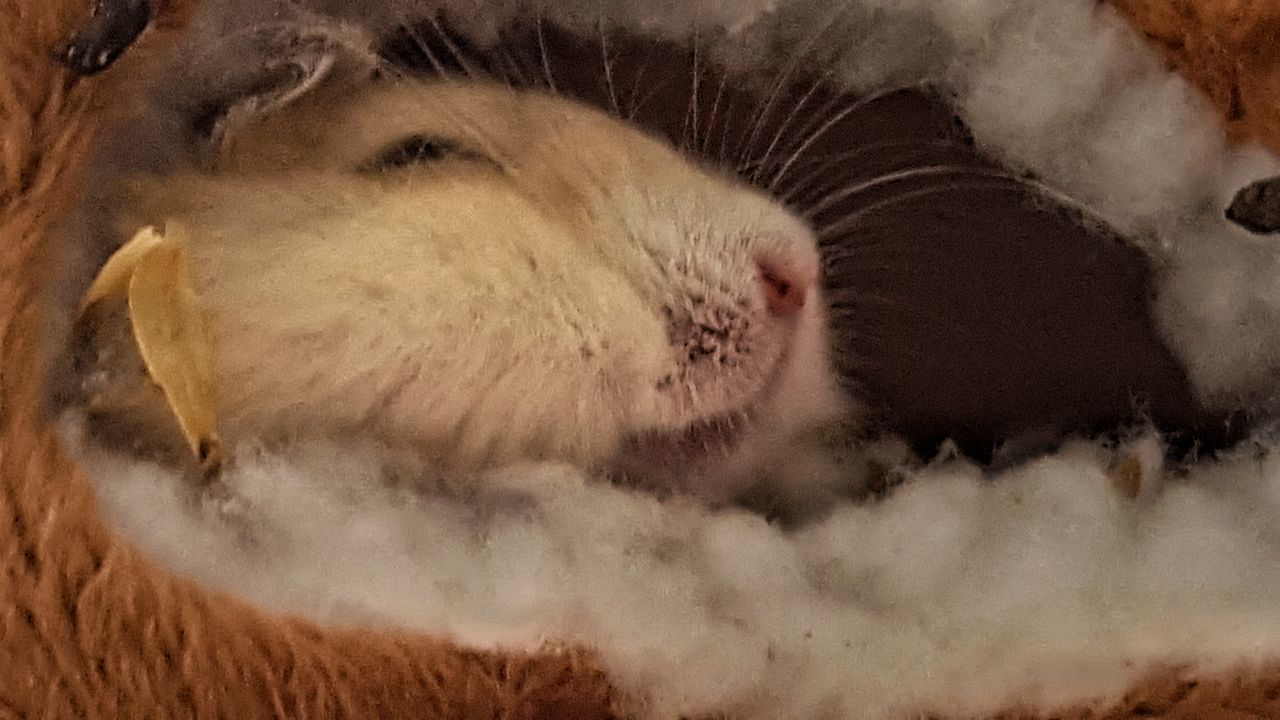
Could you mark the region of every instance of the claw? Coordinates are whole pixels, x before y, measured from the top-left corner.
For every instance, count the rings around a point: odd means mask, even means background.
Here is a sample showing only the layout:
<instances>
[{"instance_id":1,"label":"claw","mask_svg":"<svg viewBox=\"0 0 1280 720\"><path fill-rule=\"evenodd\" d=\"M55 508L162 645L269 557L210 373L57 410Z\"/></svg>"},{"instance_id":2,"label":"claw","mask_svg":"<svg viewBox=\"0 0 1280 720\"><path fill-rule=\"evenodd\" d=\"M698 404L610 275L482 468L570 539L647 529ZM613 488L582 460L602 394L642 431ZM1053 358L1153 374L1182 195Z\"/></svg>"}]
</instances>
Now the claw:
<instances>
[{"instance_id":1,"label":"claw","mask_svg":"<svg viewBox=\"0 0 1280 720\"><path fill-rule=\"evenodd\" d=\"M152 0L96 0L88 22L58 52L59 58L64 65L82 75L91 75L106 69L131 45L149 24L152 16Z\"/></svg>"}]
</instances>

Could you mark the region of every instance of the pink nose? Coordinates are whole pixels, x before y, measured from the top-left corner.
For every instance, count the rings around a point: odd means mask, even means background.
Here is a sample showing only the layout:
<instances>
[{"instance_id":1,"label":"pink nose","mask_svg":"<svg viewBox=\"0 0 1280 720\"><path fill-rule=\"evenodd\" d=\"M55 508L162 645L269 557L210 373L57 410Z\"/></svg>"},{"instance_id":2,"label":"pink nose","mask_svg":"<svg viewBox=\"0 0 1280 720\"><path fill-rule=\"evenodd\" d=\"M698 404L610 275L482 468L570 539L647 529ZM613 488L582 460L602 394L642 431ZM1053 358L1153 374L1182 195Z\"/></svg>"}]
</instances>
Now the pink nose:
<instances>
[{"instance_id":1,"label":"pink nose","mask_svg":"<svg viewBox=\"0 0 1280 720\"><path fill-rule=\"evenodd\" d=\"M816 259L769 255L756 258L757 272L769 312L776 316L787 316L797 313L803 308L817 281Z\"/></svg>"}]
</instances>

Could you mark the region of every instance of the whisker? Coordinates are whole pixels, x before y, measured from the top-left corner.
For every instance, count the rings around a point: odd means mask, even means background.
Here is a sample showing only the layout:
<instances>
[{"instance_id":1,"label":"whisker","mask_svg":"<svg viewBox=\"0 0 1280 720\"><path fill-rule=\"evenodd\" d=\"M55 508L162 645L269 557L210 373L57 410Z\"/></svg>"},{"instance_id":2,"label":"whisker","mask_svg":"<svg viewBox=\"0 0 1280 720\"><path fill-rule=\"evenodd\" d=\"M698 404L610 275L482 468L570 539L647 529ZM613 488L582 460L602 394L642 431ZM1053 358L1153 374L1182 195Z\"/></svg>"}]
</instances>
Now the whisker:
<instances>
[{"instance_id":1,"label":"whisker","mask_svg":"<svg viewBox=\"0 0 1280 720\"><path fill-rule=\"evenodd\" d=\"M450 73L441 59L431 50L431 44L421 32L422 24L420 17L416 15L411 15L407 9L402 9L398 12L396 21L397 25L416 49L421 52L436 74L438 79L447 79ZM439 34L439 27L434 16L429 19L436 29ZM406 77L407 73L401 71L398 77Z\"/></svg>"},{"instance_id":2,"label":"whisker","mask_svg":"<svg viewBox=\"0 0 1280 720\"><path fill-rule=\"evenodd\" d=\"M821 125L802 142L796 148L781 166L776 174L770 181L769 189L773 190L794 164L814 142L823 136L850 114L881 98L896 92L898 88L888 88L877 92L871 93L856 99Z\"/></svg>"},{"instance_id":3,"label":"whisker","mask_svg":"<svg viewBox=\"0 0 1280 720\"><path fill-rule=\"evenodd\" d=\"M666 86L666 83L661 81L652 85L649 92L642 98L638 102L633 104L632 110L629 119L633 119L636 114L656 96L659 91ZM636 83L637 93L640 83L640 78L638 74Z\"/></svg>"},{"instance_id":4,"label":"whisker","mask_svg":"<svg viewBox=\"0 0 1280 720\"><path fill-rule=\"evenodd\" d=\"M598 17L597 25L600 43L600 48L603 71L609 98L615 117L623 117L614 81L612 66L608 50L608 43L604 23L604 17L602 12Z\"/></svg>"},{"instance_id":5,"label":"whisker","mask_svg":"<svg viewBox=\"0 0 1280 720\"><path fill-rule=\"evenodd\" d=\"M535 22L536 32L543 71L547 85L553 94L558 95L560 94L553 75L545 38L544 29L544 16L539 12Z\"/></svg>"},{"instance_id":6,"label":"whisker","mask_svg":"<svg viewBox=\"0 0 1280 720\"><path fill-rule=\"evenodd\" d=\"M463 70L467 77L474 80L480 76L465 55L439 23L437 16L433 14L429 16L428 21L435 33Z\"/></svg>"},{"instance_id":7,"label":"whisker","mask_svg":"<svg viewBox=\"0 0 1280 720\"><path fill-rule=\"evenodd\" d=\"M756 183L765 169L768 160L772 155L783 136L799 113L818 90L824 79L819 75L784 119L775 132L768 146L760 158L754 161L757 166L751 178L751 182Z\"/></svg>"},{"instance_id":8,"label":"whisker","mask_svg":"<svg viewBox=\"0 0 1280 720\"><path fill-rule=\"evenodd\" d=\"M516 83L521 87L529 87L530 83L522 65L512 52L507 43L499 42L499 58L510 72L504 72L503 77L509 87L514 87ZM513 75L510 73L514 73L515 84L513 84Z\"/></svg>"},{"instance_id":9,"label":"whisker","mask_svg":"<svg viewBox=\"0 0 1280 720\"><path fill-rule=\"evenodd\" d=\"M726 88L728 79L728 72L724 70L720 70L720 79L716 93L713 99L712 105L709 111L707 124L704 134L703 141L699 149L700 153L705 155L710 141L713 136L712 132L717 116L718 110Z\"/></svg>"},{"instance_id":10,"label":"whisker","mask_svg":"<svg viewBox=\"0 0 1280 720\"><path fill-rule=\"evenodd\" d=\"M376 73L387 76L393 80L397 81L404 80L411 78L410 72L406 69L383 57L377 55L376 60Z\"/></svg>"},{"instance_id":11,"label":"whisker","mask_svg":"<svg viewBox=\"0 0 1280 720\"><path fill-rule=\"evenodd\" d=\"M797 51L791 54L790 60L774 80L763 104L753 120L748 137L744 141L737 159L737 164L741 164L749 153L773 106L778 100L783 89L817 42L840 18L852 4L852 0L846 0L838 4L833 12L819 24L815 31Z\"/></svg>"},{"instance_id":12,"label":"whisker","mask_svg":"<svg viewBox=\"0 0 1280 720\"><path fill-rule=\"evenodd\" d=\"M844 102L848 102L845 96L832 92L830 97L808 117L794 135L795 145L799 144L813 132L815 128L831 118L831 112L836 108L843 107Z\"/></svg>"},{"instance_id":13,"label":"whisker","mask_svg":"<svg viewBox=\"0 0 1280 720\"><path fill-rule=\"evenodd\" d=\"M653 56L655 48L655 43L646 43L647 47L646 53L637 69L631 93L629 99L629 108L627 119L632 121L641 107L638 101L640 90L644 75L648 68ZM648 98L644 100L647 102Z\"/></svg>"},{"instance_id":14,"label":"whisker","mask_svg":"<svg viewBox=\"0 0 1280 720\"><path fill-rule=\"evenodd\" d=\"M888 207L905 201L960 189L998 188L1003 187L1022 188L1022 184L1016 177L993 175L983 178L981 182L971 182L959 185L949 183L934 185L891 196L870 204L821 227L815 231L820 241L841 233L847 232L856 226L865 216Z\"/></svg>"},{"instance_id":15,"label":"whisker","mask_svg":"<svg viewBox=\"0 0 1280 720\"><path fill-rule=\"evenodd\" d=\"M878 354L874 353L865 354L855 349L861 344L865 349L865 341L870 341L874 344L884 343L892 337L885 331L877 331L868 323L859 323L853 323L858 329L849 328L839 333L839 339L832 344L842 358L847 358L851 356L859 358L858 364L869 367L871 360ZM864 320L867 313L863 311L847 311L841 315L855 318L859 320Z\"/></svg>"},{"instance_id":16,"label":"whisker","mask_svg":"<svg viewBox=\"0 0 1280 720\"><path fill-rule=\"evenodd\" d=\"M775 193L781 202L788 203L801 191L812 186L813 181L835 165L847 164L865 155L898 147L910 148L915 147L923 148L948 147L953 143L946 140L923 141L915 139L869 143L850 150L827 154L821 157L808 158L815 164L814 170L800 177L786 190L779 188Z\"/></svg>"},{"instance_id":17,"label":"whisker","mask_svg":"<svg viewBox=\"0 0 1280 720\"><path fill-rule=\"evenodd\" d=\"M823 248L823 254L824 266L833 267L843 261L869 256L892 256L909 255L914 253L918 250L909 244L904 244L891 237L878 236L873 240L868 240L864 237L852 238L855 242L832 243Z\"/></svg>"},{"instance_id":18,"label":"whisker","mask_svg":"<svg viewBox=\"0 0 1280 720\"><path fill-rule=\"evenodd\" d=\"M730 95L729 105L725 114L724 129L721 135L720 146L716 158L718 162L725 162L728 160L729 148L728 144L736 107L737 109L739 97L743 93L735 92Z\"/></svg>"},{"instance_id":19,"label":"whisker","mask_svg":"<svg viewBox=\"0 0 1280 720\"><path fill-rule=\"evenodd\" d=\"M1035 179L1010 173L997 168L988 168L981 172L972 173L971 181L958 185L942 185L941 188L970 188L1012 186L1020 189L1034 191L1031 196L1031 200L1050 200L1060 207L1052 209L1059 211L1065 208L1079 216L1078 222L1090 225L1106 226L1106 221L1084 202L1069 194Z\"/></svg>"},{"instance_id":20,"label":"whisker","mask_svg":"<svg viewBox=\"0 0 1280 720\"><path fill-rule=\"evenodd\" d=\"M701 71L700 60L699 34L695 31L693 36L691 93L690 100L686 112L685 122L681 137L681 149L686 148L689 141L696 146L698 133L699 96L700 78Z\"/></svg>"},{"instance_id":21,"label":"whisker","mask_svg":"<svg viewBox=\"0 0 1280 720\"><path fill-rule=\"evenodd\" d=\"M832 302L833 308L836 312L843 310L845 314L854 315L860 314L849 306L853 304L872 303L888 306L895 306L903 304L903 298L899 296L892 296L850 289L848 293L842 292L836 292L837 301ZM841 301L846 294L850 296L852 301Z\"/></svg>"},{"instance_id":22,"label":"whisker","mask_svg":"<svg viewBox=\"0 0 1280 720\"><path fill-rule=\"evenodd\" d=\"M431 49L430 45L417 28L416 24L405 23L403 27L409 38L424 55L435 71L439 79L447 79L447 72L444 66Z\"/></svg>"},{"instance_id":23,"label":"whisker","mask_svg":"<svg viewBox=\"0 0 1280 720\"><path fill-rule=\"evenodd\" d=\"M810 217L815 216L837 203L876 188L899 181L920 178L939 178L951 175L965 175L1019 180L1019 178L1004 171L983 166L950 164L952 165L931 165L890 172L848 185L828 195L816 204L805 209L805 214Z\"/></svg>"}]
</instances>

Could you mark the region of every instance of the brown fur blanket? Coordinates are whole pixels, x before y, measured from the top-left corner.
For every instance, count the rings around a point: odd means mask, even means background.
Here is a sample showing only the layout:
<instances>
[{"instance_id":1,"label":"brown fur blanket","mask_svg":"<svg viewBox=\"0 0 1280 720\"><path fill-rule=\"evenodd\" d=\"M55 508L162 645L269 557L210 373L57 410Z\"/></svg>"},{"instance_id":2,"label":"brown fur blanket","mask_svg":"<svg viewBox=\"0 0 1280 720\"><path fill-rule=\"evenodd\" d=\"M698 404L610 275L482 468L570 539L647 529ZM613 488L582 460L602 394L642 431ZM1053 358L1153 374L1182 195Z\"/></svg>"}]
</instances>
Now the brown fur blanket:
<instances>
[{"instance_id":1,"label":"brown fur blanket","mask_svg":"<svg viewBox=\"0 0 1280 720\"><path fill-rule=\"evenodd\" d=\"M65 204L86 148L123 88L114 83L146 67L146 43L123 61L133 65L101 79L77 80L53 63L53 49L83 17L83 3L6 0L0 11L6 37L0 47L0 415L0 683L0 717L114 718L155 716L248 718L253 717L612 717L612 691L584 652L568 651L531 656L472 652L444 641L385 630L320 628L298 620L265 616L242 603L169 575L110 532L99 519L89 484L62 452L51 428L41 420L35 347L37 287L47 263L44 230ZM155 32L146 42L163 43L166 35Z\"/></svg>"},{"instance_id":2,"label":"brown fur blanket","mask_svg":"<svg viewBox=\"0 0 1280 720\"><path fill-rule=\"evenodd\" d=\"M161 24L110 73L85 79L74 77L53 62L53 51L87 11L82 0L0 0L0 157L0 573L0 717L312 717L585 718L622 716L632 712L585 649L550 649L535 655L475 652L447 641L385 628L320 627L299 619L269 616L239 601L169 574L113 533L100 519L89 483L64 452L40 411L37 302L49 263L44 237L68 202L86 150L106 118L127 99L132 79L147 71L147 51L182 26L182 3L170 3ZM1239 137L1258 137L1280 150L1280 109L1273 100L1280 85L1280 12L1264 0L1117 1L1169 53L1173 63L1206 89ZM1280 718L1280 665L1213 678L1188 676L1177 669L1159 669L1119 701L1103 708L1087 697L1070 709L1014 709L1000 717L1118 718L1123 717Z\"/></svg>"}]
</instances>

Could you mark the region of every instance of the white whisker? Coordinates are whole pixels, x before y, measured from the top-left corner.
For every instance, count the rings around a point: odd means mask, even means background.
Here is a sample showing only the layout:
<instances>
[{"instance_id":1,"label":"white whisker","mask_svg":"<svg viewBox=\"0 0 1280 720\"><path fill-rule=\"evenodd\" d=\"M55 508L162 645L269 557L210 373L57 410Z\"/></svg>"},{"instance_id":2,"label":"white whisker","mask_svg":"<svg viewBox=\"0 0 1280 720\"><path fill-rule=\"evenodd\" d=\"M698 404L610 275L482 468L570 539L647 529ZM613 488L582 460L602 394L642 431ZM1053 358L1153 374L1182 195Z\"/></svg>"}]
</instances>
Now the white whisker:
<instances>
[{"instance_id":1,"label":"white whisker","mask_svg":"<svg viewBox=\"0 0 1280 720\"><path fill-rule=\"evenodd\" d=\"M728 77L728 72L722 69L720 72L720 80L710 109L702 143L699 149L701 153L705 154L708 146L713 135L712 134L720 104L727 85Z\"/></svg>"},{"instance_id":2,"label":"white whisker","mask_svg":"<svg viewBox=\"0 0 1280 720\"><path fill-rule=\"evenodd\" d=\"M681 149L687 148L687 143L691 143L696 147L699 128L699 91L701 77L699 36L696 30L693 36L691 89L690 100L686 112L685 124L681 137Z\"/></svg>"},{"instance_id":3,"label":"white whisker","mask_svg":"<svg viewBox=\"0 0 1280 720\"><path fill-rule=\"evenodd\" d=\"M628 120L633 120L636 114L641 108L639 97L640 89L644 75L652 58L654 51L655 43L647 43L648 48L637 70L629 100ZM648 98L647 96L643 102L647 102Z\"/></svg>"},{"instance_id":4,"label":"white whisker","mask_svg":"<svg viewBox=\"0 0 1280 720\"><path fill-rule=\"evenodd\" d=\"M633 104L629 119L633 119L636 113L638 113L666 84L662 82L658 82L652 86L649 92L637 102ZM637 76L636 84L637 92L640 84L640 77ZM646 64L648 57L646 56Z\"/></svg>"},{"instance_id":5,"label":"white whisker","mask_svg":"<svg viewBox=\"0 0 1280 720\"><path fill-rule=\"evenodd\" d=\"M725 116L723 133L721 133L720 146L716 156L717 160L723 162L728 160L728 155L729 151L728 144L732 127L732 122L735 116L734 110L738 107L738 100L741 93L736 92L731 94L728 108L724 115Z\"/></svg>"},{"instance_id":6,"label":"white whisker","mask_svg":"<svg viewBox=\"0 0 1280 720\"><path fill-rule=\"evenodd\" d=\"M608 50L608 44L603 14L599 14L597 23L603 72L609 99L615 117L623 117L614 81L612 65Z\"/></svg>"},{"instance_id":7,"label":"white whisker","mask_svg":"<svg viewBox=\"0 0 1280 720\"><path fill-rule=\"evenodd\" d=\"M447 72L443 65L432 51L427 41L419 32L414 25L408 24L403 25L403 26L410 39L414 42L418 49L424 54L439 78L444 80L447 76Z\"/></svg>"},{"instance_id":8,"label":"white whisker","mask_svg":"<svg viewBox=\"0 0 1280 720\"><path fill-rule=\"evenodd\" d=\"M432 15L427 19L435 33L469 78L474 80L479 78L482 73L478 73L458 46L454 43L449 35L440 24L436 16Z\"/></svg>"},{"instance_id":9,"label":"white whisker","mask_svg":"<svg viewBox=\"0 0 1280 720\"><path fill-rule=\"evenodd\" d=\"M553 94L559 95L559 91L553 76L548 52L546 44L543 25L544 21L543 15L539 13L535 22L536 32L543 71L547 85Z\"/></svg>"},{"instance_id":10,"label":"white whisker","mask_svg":"<svg viewBox=\"0 0 1280 720\"><path fill-rule=\"evenodd\" d=\"M849 150L836 153L830 153L820 158L810 158L815 166L811 172L800 177L785 191L780 188L775 191L775 196L785 203L791 202L797 193L808 187L812 187L812 182L834 165L847 164L871 153L897 147L910 148L947 147L952 144L946 140L921 141L913 139L871 143Z\"/></svg>"},{"instance_id":11,"label":"white whisker","mask_svg":"<svg viewBox=\"0 0 1280 720\"><path fill-rule=\"evenodd\" d=\"M815 216L837 203L876 188L899 181L921 178L934 178L952 175L971 176L1019 180L1021 179L1004 171L980 165L930 165L910 168L883 174L845 186L834 192L827 195L818 203L805 209L805 214L810 217Z\"/></svg>"},{"instance_id":12,"label":"white whisker","mask_svg":"<svg viewBox=\"0 0 1280 720\"><path fill-rule=\"evenodd\" d=\"M819 75L777 128L768 146L760 158L753 161L757 166L755 172L751 178L752 183L758 181L761 175L767 166L767 162L772 155L778 144L797 116L821 86L823 78ZM774 189L771 183L770 190Z\"/></svg>"},{"instance_id":13,"label":"white whisker","mask_svg":"<svg viewBox=\"0 0 1280 720\"><path fill-rule=\"evenodd\" d=\"M960 189L995 188L1011 186L1018 187L1022 185L1017 178L992 174L986 177L984 182L970 182L962 184L938 184L888 197L861 208L837 220L827 224L815 231L820 240L824 240L836 234L847 232L856 226L865 216L888 207L905 201Z\"/></svg>"},{"instance_id":14,"label":"white whisker","mask_svg":"<svg viewBox=\"0 0 1280 720\"><path fill-rule=\"evenodd\" d=\"M885 96L897 92L897 88L889 88L860 97L852 102L825 122L799 144L779 170L770 183L770 189L775 188L797 160L815 142L852 113Z\"/></svg>"},{"instance_id":15,"label":"white whisker","mask_svg":"<svg viewBox=\"0 0 1280 720\"><path fill-rule=\"evenodd\" d=\"M852 3L852 0L846 0L838 4L832 13L820 23L811 36L792 53L787 64L772 82L765 101L754 119L736 160L739 165L745 161L775 103L781 95L783 89L817 42L839 19Z\"/></svg>"}]
</instances>

